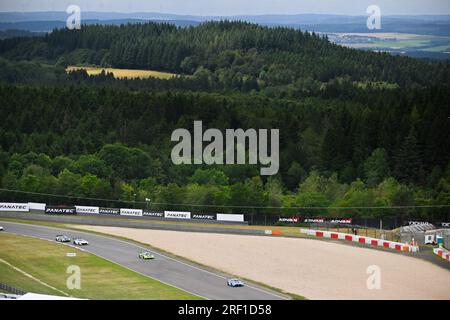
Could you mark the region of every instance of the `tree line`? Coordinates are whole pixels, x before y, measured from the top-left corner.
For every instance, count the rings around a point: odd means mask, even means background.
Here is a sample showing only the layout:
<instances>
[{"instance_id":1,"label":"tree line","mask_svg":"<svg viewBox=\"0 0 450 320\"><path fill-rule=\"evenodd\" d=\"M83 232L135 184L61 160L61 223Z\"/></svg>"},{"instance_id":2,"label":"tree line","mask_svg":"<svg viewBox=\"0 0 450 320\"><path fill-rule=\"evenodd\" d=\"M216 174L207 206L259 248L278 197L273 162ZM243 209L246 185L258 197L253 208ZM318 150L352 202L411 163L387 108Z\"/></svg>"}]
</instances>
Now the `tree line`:
<instances>
[{"instance_id":1,"label":"tree line","mask_svg":"<svg viewBox=\"0 0 450 320\"><path fill-rule=\"evenodd\" d=\"M205 209L221 212L292 214L303 212L295 207L370 207L446 205L450 204L450 89L450 63L446 61L426 61L340 47L319 35L283 27L270 28L242 22L220 21L183 28L168 24L147 23L116 26L92 25L76 30L59 29L39 37L0 40L0 179L2 188L79 197L115 199L121 201L141 201L152 198L154 208L192 209L192 204L210 206ZM205 127L223 130L230 128L280 129L280 173L273 178L259 177L259 167L246 165L209 166L174 166L170 160L171 132L177 128L192 129L193 120L202 120ZM152 69L174 72L180 75L170 79L117 79L106 73L91 77L84 70L66 74L65 67L70 64ZM448 217L448 207L407 209L354 209L347 211L332 209L313 209L314 214L346 216L410 215ZM16 193L2 192L1 199L63 202L68 199ZM282 206L289 209L257 209Z\"/></svg>"},{"instance_id":2,"label":"tree line","mask_svg":"<svg viewBox=\"0 0 450 320\"><path fill-rule=\"evenodd\" d=\"M251 207L320 207L403 206L449 204L450 186L448 105L442 103L450 94L446 91L421 91L398 90L394 93L379 92L344 101L336 98L273 99L257 93L253 95L162 91L148 92L79 86L21 86L1 85L0 90L0 119L0 175L3 188L86 197L143 201L149 197L157 203L210 205L212 210L225 211L221 206L248 206L244 209L224 207L228 211L252 211ZM201 118L207 128L280 128L280 173L271 179L259 178L259 167L247 165L215 166L174 166L169 156L173 144L170 140L171 132L177 128L192 129L193 121ZM381 211L351 210L352 215L392 214L446 214L446 208ZM323 214L340 214L332 209L317 211ZM257 210L274 214L280 210Z\"/></svg>"},{"instance_id":3,"label":"tree line","mask_svg":"<svg viewBox=\"0 0 450 320\"><path fill-rule=\"evenodd\" d=\"M118 26L110 25L83 25L80 30L57 29L42 37L5 39L0 42L0 55L10 60L41 60L65 66L72 64L87 64L122 68L149 69L168 71L184 74L201 76L206 80L225 89L282 91L291 90L317 90L320 84L338 80L349 82L373 83L382 82L391 85L395 84L405 87L409 86L448 85L450 81L450 63L446 61L433 62L391 55L384 53L365 52L340 46L330 43L326 37L285 27L265 27L249 23L236 21L205 22L197 26L179 27L164 23L127 24Z\"/></svg>"}]
</instances>

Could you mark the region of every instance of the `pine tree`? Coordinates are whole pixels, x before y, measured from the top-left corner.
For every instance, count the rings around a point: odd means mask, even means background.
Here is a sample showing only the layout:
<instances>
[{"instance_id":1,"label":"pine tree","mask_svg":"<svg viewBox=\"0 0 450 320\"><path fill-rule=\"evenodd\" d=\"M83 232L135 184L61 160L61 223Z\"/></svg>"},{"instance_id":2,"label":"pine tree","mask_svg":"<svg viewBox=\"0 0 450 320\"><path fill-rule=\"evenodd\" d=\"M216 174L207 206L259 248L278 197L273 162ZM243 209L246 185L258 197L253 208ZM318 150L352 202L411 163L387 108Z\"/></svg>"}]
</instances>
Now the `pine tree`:
<instances>
[{"instance_id":1,"label":"pine tree","mask_svg":"<svg viewBox=\"0 0 450 320\"><path fill-rule=\"evenodd\" d=\"M402 182L423 182L423 178L424 174L423 169L423 164L421 156L421 149L417 141L415 130L411 129L408 135L404 140L397 152L395 158L395 176Z\"/></svg>"}]
</instances>

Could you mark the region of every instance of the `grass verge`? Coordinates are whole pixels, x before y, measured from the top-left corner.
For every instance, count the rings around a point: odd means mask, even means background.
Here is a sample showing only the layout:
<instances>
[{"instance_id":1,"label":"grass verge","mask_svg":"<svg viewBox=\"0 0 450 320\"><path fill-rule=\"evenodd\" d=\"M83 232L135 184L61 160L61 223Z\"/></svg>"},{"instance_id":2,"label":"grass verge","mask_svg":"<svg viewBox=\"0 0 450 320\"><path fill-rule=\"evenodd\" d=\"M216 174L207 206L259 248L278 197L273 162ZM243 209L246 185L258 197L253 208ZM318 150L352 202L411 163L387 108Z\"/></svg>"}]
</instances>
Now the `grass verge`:
<instances>
[{"instance_id":1,"label":"grass verge","mask_svg":"<svg viewBox=\"0 0 450 320\"><path fill-rule=\"evenodd\" d=\"M33 238L2 233L0 233L0 258L47 284L78 298L95 299L155 299L159 300L200 299L195 296L176 288L139 274L89 253L78 250L67 246ZM0 282L31 292L57 295L61 294L29 278L7 265L0 262ZM81 289L69 290L66 285L67 278L72 274L67 274L67 268L72 265L79 266L81 271ZM67 257L68 252L76 252L76 257Z\"/></svg>"},{"instance_id":2,"label":"grass verge","mask_svg":"<svg viewBox=\"0 0 450 320\"><path fill-rule=\"evenodd\" d=\"M0 221L5 221L38 225L58 228L62 228L79 231L110 237L129 242L147 248L160 252L168 256L176 259L185 261L191 264L213 272L217 272L223 274L225 274L231 277L237 277L242 279L248 282L256 284L260 286L289 297L295 300L306 300L306 298L302 296L295 294L287 292L281 289L269 286L263 283L254 281L249 279L240 277L234 274L230 274L225 272L197 262L174 254L170 252L152 246L146 243L144 243L131 239L115 235L113 235L96 231L89 231L81 228L77 228L77 225L73 225L69 224L41 221L30 220L11 218L0 217Z\"/></svg>"}]
</instances>

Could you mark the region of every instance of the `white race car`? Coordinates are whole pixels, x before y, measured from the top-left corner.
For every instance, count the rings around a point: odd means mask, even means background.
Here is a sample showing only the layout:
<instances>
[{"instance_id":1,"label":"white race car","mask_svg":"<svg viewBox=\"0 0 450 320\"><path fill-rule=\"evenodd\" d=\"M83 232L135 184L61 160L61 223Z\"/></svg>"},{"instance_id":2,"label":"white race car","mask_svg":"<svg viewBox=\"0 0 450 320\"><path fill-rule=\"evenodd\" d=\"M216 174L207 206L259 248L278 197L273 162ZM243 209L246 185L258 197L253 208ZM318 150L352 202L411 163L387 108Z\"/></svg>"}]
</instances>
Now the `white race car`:
<instances>
[{"instance_id":1,"label":"white race car","mask_svg":"<svg viewBox=\"0 0 450 320\"><path fill-rule=\"evenodd\" d=\"M149 252L145 251L139 254L139 258L145 260L150 260L155 259L155 256Z\"/></svg>"},{"instance_id":2,"label":"white race car","mask_svg":"<svg viewBox=\"0 0 450 320\"><path fill-rule=\"evenodd\" d=\"M1 225L0 227L0 231L4 231L4 229Z\"/></svg>"},{"instance_id":3,"label":"white race car","mask_svg":"<svg viewBox=\"0 0 450 320\"><path fill-rule=\"evenodd\" d=\"M71 241L70 237L69 237L65 235L59 235L57 236L56 236L55 240L58 242L69 242Z\"/></svg>"},{"instance_id":4,"label":"white race car","mask_svg":"<svg viewBox=\"0 0 450 320\"><path fill-rule=\"evenodd\" d=\"M73 242L75 245L83 246L84 245L88 245L89 243L89 242L83 239L74 239Z\"/></svg>"},{"instance_id":5,"label":"white race car","mask_svg":"<svg viewBox=\"0 0 450 320\"><path fill-rule=\"evenodd\" d=\"M227 280L227 282L228 286L233 287L242 287L244 286L244 282L238 279L231 279Z\"/></svg>"}]
</instances>

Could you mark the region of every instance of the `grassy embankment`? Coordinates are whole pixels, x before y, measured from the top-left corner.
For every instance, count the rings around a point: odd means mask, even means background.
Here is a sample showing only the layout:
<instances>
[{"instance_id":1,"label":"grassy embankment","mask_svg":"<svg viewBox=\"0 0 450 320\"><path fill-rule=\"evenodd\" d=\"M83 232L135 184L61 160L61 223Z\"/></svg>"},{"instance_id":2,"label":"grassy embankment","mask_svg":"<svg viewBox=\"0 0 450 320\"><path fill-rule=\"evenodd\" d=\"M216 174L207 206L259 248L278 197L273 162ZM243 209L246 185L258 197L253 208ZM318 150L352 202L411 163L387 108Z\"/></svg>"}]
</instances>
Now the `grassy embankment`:
<instances>
[{"instance_id":1,"label":"grassy embankment","mask_svg":"<svg viewBox=\"0 0 450 320\"><path fill-rule=\"evenodd\" d=\"M30 278L19 271L0 261L0 283L7 284L26 291L61 296L61 293L35 280L37 279L53 287L74 297L90 299L196 299L199 298L176 288L139 274L113 263L86 252L81 251L64 245L27 237L0 233L0 259L5 261L35 278ZM81 271L81 289L68 290L66 283L68 276L67 268L71 265L79 266ZM68 252L76 252L76 257L67 257Z\"/></svg>"}]
</instances>

